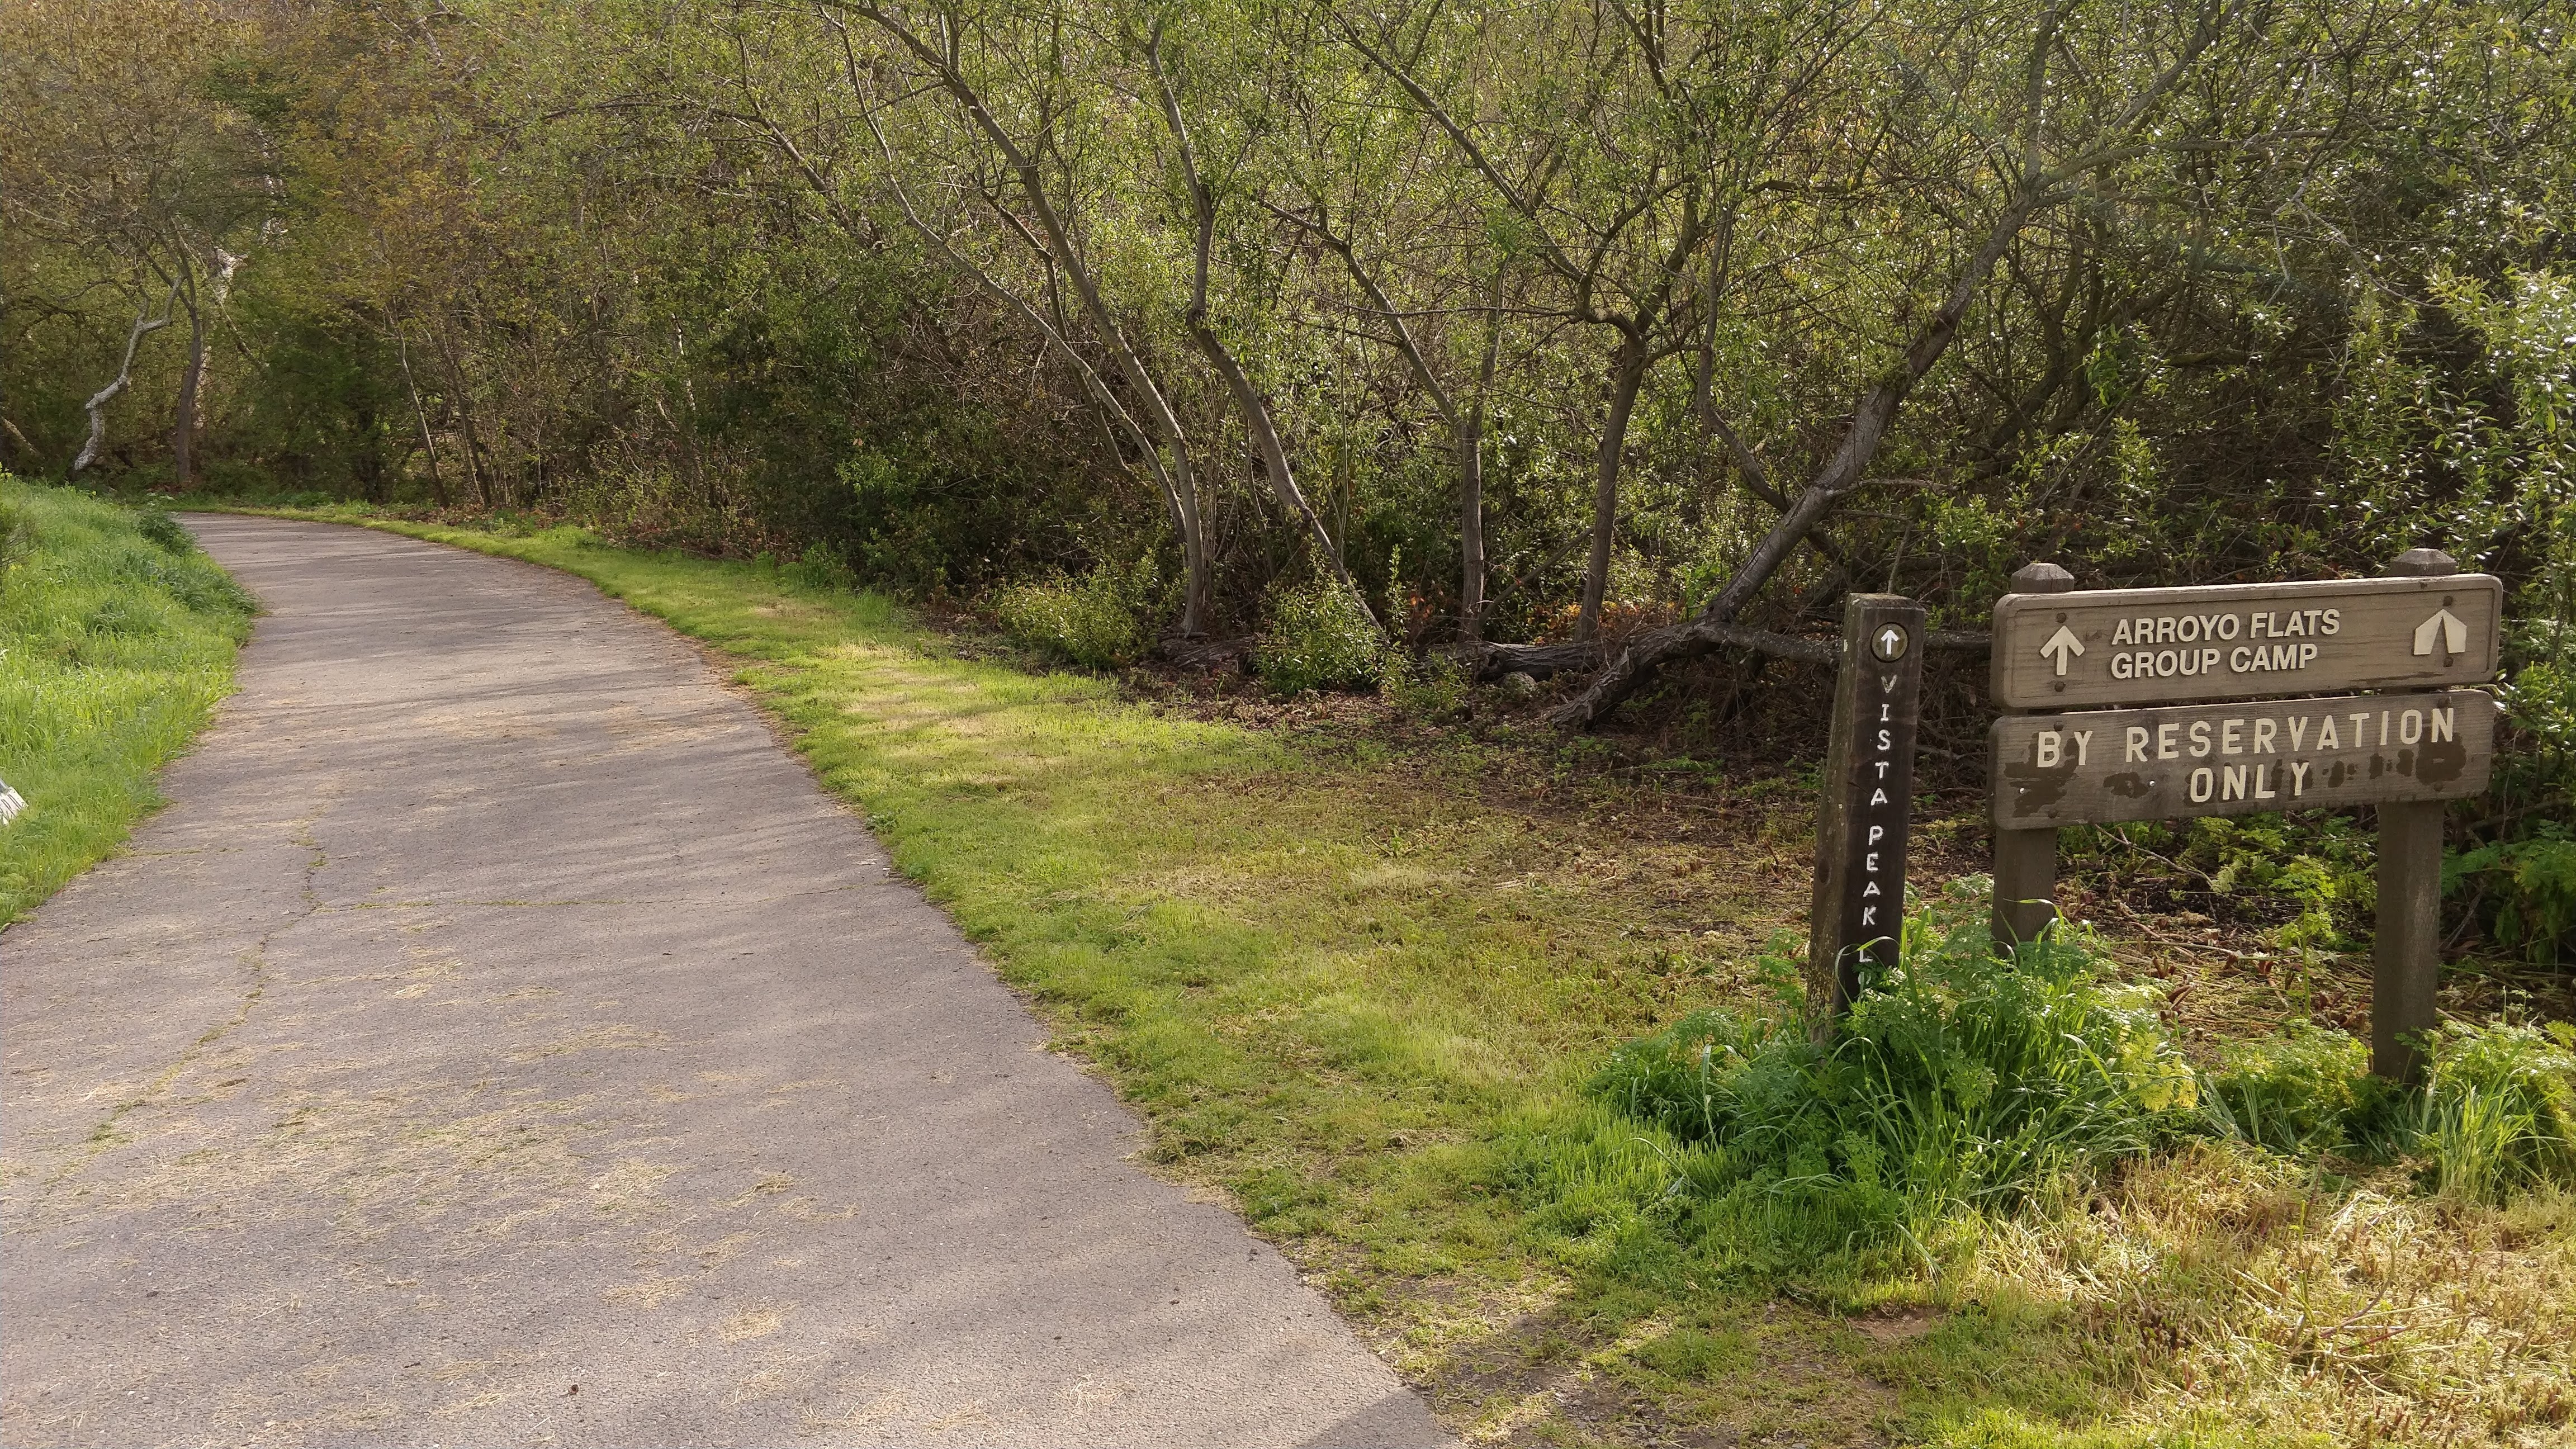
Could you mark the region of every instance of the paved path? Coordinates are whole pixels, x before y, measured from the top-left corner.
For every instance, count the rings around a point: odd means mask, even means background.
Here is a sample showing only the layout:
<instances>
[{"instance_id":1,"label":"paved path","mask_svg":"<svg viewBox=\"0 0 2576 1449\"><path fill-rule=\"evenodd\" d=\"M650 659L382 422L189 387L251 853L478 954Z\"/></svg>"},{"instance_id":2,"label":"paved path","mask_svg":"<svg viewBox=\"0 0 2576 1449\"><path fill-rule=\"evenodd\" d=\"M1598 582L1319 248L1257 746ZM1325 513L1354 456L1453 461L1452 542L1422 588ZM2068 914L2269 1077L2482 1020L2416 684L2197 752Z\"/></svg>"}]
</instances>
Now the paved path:
<instances>
[{"instance_id":1,"label":"paved path","mask_svg":"<svg viewBox=\"0 0 2576 1449\"><path fill-rule=\"evenodd\" d=\"M111 860L0 938L0 1035L7 1075L0 1129L0 1439L33 1444L1424 1444L1443 1439L1423 1408L1276 1255L1229 1214L1137 1169L1138 1126L1105 1089L1041 1048L1041 1032L946 921L884 867L878 846L676 638L562 574L350 528L212 517L192 525L268 606L220 724L165 780L171 804Z\"/></svg>"}]
</instances>

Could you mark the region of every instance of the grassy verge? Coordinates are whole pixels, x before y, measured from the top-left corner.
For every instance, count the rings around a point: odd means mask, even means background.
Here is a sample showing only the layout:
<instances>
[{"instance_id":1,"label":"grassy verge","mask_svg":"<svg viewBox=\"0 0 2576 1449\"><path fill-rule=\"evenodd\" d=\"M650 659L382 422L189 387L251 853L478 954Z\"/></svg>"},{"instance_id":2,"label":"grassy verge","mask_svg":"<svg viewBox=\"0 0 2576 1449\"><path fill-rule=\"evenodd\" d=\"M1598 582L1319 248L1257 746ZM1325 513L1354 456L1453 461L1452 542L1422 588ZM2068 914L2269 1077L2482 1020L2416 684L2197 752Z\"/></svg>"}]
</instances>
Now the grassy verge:
<instances>
[{"instance_id":1,"label":"grassy verge","mask_svg":"<svg viewBox=\"0 0 2576 1449\"><path fill-rule=\"evenodd\" d=\"M574 528L484 532L363 518L401 532L566 569L717 648L894 855L1049 1019L1061 1047L1095 1062L1147 1119L1160 1170L1221 1193L1296 1258L1453 1425L1484 1442L2077 1444L2542 1441L2576 1423L2576 1206L2547 1189L2502 1206L2467 1195L2423 1197L2399 1163L2369 1175L2335 1160L2153 1130L2102 1174L2028 1173L2009 1214L1970 1232L1955 1215L1873 1211L1861 1184L1826 1206L1886 1227L1867 1250L1764 1256L1760 1231L1782 1237L1781 1185L1860 1177L1872 1145L1827 1123L1806 1155L1613 1110L1603 1090L1628 1042L1707 1009L1749 1020L1769 991L1757 945L1802 910L1811 817L1795 794L1713 808L1688 839L1622 826L1646 792L1616 783L1540 801L1508 786L1519 764L1460 736L1395 749L1382 740L1249 729L1138 704L1102 681L981 659L878 598L783 579L778 570L607 547ZM2135 1005L2093 1033L2115 1051L2155 1015ZM2000 1100L1994 1081L1942 1081L1945 1100ZM2188 1082L2188 1071L2148 1052L2139 1082Z\"/></svg>"},{"instance_id":2,"label":"grassy verge","mask_svg":"<svg viewBox=\"0 0 2576 1449\"><path fill-rule=\"evenodd\" d=\"M158 801L151 781L158 768L184 750L231 687L234 651L247 635L253 604L168 518L129 510L72 490L35 486L0 473L0 777L25 798L27 809L0 830L0 927L23 916L68 880L112 850Z\"/></svg>"}]
</instances>

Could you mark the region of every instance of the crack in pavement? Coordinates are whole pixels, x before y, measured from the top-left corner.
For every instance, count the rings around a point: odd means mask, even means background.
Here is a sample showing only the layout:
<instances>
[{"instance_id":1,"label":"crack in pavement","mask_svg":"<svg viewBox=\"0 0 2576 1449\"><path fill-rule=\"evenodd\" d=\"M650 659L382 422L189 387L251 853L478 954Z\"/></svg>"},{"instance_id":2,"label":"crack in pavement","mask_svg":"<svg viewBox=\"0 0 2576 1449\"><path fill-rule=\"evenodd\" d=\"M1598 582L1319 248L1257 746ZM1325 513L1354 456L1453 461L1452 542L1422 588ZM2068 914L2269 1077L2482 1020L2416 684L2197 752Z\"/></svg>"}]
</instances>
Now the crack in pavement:
<instances>
[{"instance_id":1,"label":"crack in pavement","mask_svg":"<svg viewBox=\"0 0 2576 1449\"><path fill-rule=\"evenodd\" d=\"M327 858L311 831L325 812L317 812L298 821L293 842L307 848L308 857L300 885L304 909L266 931L236 958L244 976L240 1003L229 1018L214 1023L187 1044L137 1095L114 1106L86 1135L75 1155L40 1180L40 1193L48 1194L113 1148L130 1139L119 1136L117 1126L126 1116L153 1103L212 1047L246 1023L268 985L267 953L273 939L325 908L312 887Z\"/></svg>"}]
</instances>

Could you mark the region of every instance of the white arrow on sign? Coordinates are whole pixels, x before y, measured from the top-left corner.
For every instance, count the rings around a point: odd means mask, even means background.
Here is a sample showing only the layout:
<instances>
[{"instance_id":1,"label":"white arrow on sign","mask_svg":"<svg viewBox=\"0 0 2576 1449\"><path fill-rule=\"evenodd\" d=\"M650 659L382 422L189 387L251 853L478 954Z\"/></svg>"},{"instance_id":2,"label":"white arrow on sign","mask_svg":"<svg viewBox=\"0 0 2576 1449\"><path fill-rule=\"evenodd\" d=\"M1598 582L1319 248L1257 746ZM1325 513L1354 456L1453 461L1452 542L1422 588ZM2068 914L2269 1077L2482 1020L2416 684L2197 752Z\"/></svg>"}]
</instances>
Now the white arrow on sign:
<instances>
[{"instance_id":1,"label":"white arrow on sign","mask_svg":"<svg viewBox=\"0 0 2576 1449\"><path fill-rule=\"evenodd\" d=\"M2417 626L2413 633L2413 655L2428 656L2433 652L2435 638L2438 630L2444 651L2449 654L2464 653L2467 646L2467 624L2444 608Z\"/></svg>"},{"instance_id":2,"label":"white arrow on sign","mask_svg":"<svg viewBox=\"0 0 2576 1449\"><path fill-rule=\"evenodd\" d=\"M2062 625L2038 650L2043 657L2055 656L2055 674L2062 677L2066 674L2070 656L2081 656L2086 652L2085 647L2068 627Z\"/></svg>"}]
</instances>

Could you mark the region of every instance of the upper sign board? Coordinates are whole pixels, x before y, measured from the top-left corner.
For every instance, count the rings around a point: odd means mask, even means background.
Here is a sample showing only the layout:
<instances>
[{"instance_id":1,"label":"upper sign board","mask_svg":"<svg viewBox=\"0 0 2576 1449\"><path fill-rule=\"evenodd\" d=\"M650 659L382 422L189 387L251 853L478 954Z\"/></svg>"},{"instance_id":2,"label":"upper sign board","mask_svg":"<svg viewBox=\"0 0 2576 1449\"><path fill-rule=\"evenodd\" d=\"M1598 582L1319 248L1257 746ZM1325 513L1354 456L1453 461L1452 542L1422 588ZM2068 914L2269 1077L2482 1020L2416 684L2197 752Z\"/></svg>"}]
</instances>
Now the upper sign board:
<instances>
[{"instance_id":1,"label":"upper sign board","mask_svg":"<svg viewBox=\"0 0 2576 1449\"><path fill-rule=\"evenodd\" d=\"M2481 683L2495 677L2503 587L2493 575L2452 575L2203 587L2006 595L1996 605L1991 687L1997 706L2021 710L2254 698L2390 688L2440 688Z\"/></svg>"}]
</instances>

